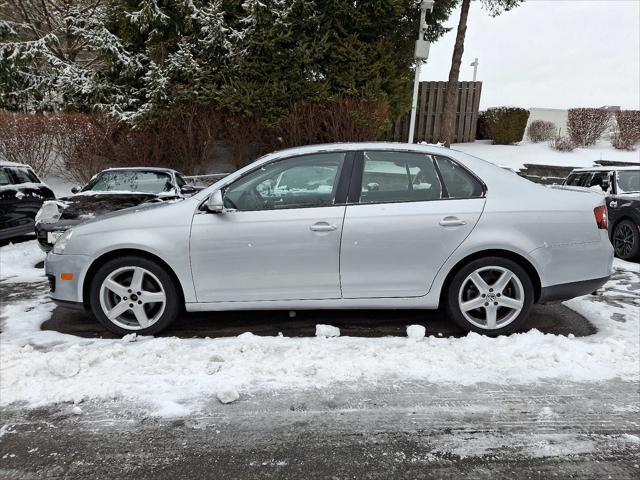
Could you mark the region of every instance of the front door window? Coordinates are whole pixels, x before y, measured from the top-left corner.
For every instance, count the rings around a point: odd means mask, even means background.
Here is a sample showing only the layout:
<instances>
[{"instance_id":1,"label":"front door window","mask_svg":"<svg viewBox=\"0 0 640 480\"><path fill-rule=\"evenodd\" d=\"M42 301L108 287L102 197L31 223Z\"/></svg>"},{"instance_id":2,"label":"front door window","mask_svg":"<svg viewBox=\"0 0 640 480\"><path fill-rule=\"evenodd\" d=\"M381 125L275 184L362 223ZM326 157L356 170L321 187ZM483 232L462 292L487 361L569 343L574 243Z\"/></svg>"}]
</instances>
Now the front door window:
<instances>
[{"instance_id":1,"label":"front door window","mask_svg":"<svg viewBox=\"0 0 640 480\"><path fill-rule=\"evenodd\" d=\"M345 156L345 153L325 153L295 157L268 164L246 175L225 189L224 194L224 203L226 208L242 211L271 210L283 209L325 207L334 205L337 186Z\"/></svg>"}]
</instances>

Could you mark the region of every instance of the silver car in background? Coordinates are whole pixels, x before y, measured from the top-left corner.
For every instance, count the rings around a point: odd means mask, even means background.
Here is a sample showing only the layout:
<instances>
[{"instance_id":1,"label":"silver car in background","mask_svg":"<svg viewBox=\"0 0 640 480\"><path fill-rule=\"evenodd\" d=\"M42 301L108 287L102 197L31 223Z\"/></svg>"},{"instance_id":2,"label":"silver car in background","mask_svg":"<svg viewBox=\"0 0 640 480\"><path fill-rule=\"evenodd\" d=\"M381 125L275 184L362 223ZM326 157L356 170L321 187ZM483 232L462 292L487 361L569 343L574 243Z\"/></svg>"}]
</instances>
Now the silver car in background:
<instances>
[{"instance_id":1,"label":"silver car in background","mask_svg":"<svg viewBox=\"0 0 640 480\"><path fill-rule=\"evenodd\" d=\"M433 146L387 143L355 143L310 146L280 151L264 157L189 198L115 212L70 229L55 244L45 263L53 300L58 304L89 309L106 328L119 334L155 334L169 325L183 308L189 311L284 309L436 309L443 306L453 320L467 330L493 335L510 333L523 325L533 304L558 301L592 292L605 283L611 272L613 251L607 237L607 219L603 196L592 192L555 190L540 186L490 163L456 151Z\"/></svg>"}]
</instances>

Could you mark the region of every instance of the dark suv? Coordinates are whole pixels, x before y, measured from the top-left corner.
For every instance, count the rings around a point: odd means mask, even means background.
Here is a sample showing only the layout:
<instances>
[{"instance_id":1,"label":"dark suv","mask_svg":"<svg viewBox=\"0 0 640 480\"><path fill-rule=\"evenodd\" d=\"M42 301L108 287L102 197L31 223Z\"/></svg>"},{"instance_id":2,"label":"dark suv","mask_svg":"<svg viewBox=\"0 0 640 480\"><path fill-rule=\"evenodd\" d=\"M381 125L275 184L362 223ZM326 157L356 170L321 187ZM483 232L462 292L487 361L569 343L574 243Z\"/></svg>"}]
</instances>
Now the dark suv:
<instances>
[{"instance_id":1,"label":"dark suv","mask_svg":"<svg viewBox=\"0 0 640 480\"><path fill-rule=\"evenodd\" d=\"M640 260L640 166L630 167L599 167L575 169L569 175L563 185L572 186L601 188L605 192L607 197L606 201L609 219L609 236L614 247L616 256L625 260Z\"/></svg>"},{"instance_id":2,"label":"dark suv","mask_svg":"<svg viewBox=\"0 0 640 480\"><path fill-rule=\"evenodd\" d=\"M0 161L0 240L5 240L34 232L34 218L44 201L56 198L50 188L43 184L32 169L27 165L4 161Z\"/></svg>"}]
</instances>

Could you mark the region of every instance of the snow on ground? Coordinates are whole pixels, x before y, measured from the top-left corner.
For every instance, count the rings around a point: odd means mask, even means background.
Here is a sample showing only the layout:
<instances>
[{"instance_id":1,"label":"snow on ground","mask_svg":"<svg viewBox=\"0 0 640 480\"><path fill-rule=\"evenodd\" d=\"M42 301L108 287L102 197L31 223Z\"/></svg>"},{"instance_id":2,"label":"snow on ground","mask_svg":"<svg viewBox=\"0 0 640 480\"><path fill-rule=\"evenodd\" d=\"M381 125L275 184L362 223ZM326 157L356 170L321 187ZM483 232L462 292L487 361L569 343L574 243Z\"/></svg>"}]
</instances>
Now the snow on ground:
<instances>
[{"instance_id":1,"label":"snow on ground","mask_svg":"<svg viewBox=\"0 0 640 480\"><path fill-rule=\"evenodd\" d=\"M71 195L71 188L77 185L70 182L54 175L50 175L45 178L45 182L52 190L57 198L63 197Z\"/></svg>"},{"instance_id":2,"label":"snow on ground","mask_svg":"<svg viewBox=\"0 0 640 480\"><path fill-rule=\"evenodd\" d=\"M35 240L27 243L10 244L0 248L0 284L7 282L31 282L43 280L43 269L36 269L34 266L45 259L45 255L39 248Z\"/></svg>"},{"instance_id":3,"label":"snow on ground","mask_svg":"<svg viewBox=\"0 0 640 480\"><path fill-rule=\"evenodd\" d=\"M396 385L401 389L404 382L447 382L469 386L481 382L506 385L535 383L542 381L577 381L588 382L617 378L638 381L640 356L640 300L637 296L638 265L616 261L616 273L602 296L585 296L566 303L585 316L599 329L597 334L584 338L546 334L535 330L507 337L489 338L472 333L462 338L413 338L401 337L367 338L318 336L306 338L262 337L247 332L237 337L188 339L127 336L121 340L89 339L39 329L55 307L47 298L3 304L0 358L0 406L22 401L32 406L58 402L79 402L90 399L135 401L157 415L185 415L203 408L205 398L218 397L222 403L264 392L323 389L333 386L356 388ZM22 276L8 278L4 272L31 272L33 263L41 258L34 241L0 248L2 282L13 282ZM330 317L319 314L318 324L330 324Z\"/></svg>"},{"instance_id":4,"label":"snow on ground","mask_svg":"<svg viewBox=\"0 0 640 480\"><path fill-rule=\"evenodd\" d=\"M589 148L577 148L571 152L561 152L551 149L547 142L531 143L524 141L517 145L493 145L488 141L476 141L472 143L463 143L451 145L453 149L475 156L494 163L510 167L516 170L520 170L524 164L539 164L557 166L584 167L592 167L596 161L603 160L623 162L640 162L640 151L626 151L614 149L609 142L601 141Z\"/></svg>"}]
</instances>

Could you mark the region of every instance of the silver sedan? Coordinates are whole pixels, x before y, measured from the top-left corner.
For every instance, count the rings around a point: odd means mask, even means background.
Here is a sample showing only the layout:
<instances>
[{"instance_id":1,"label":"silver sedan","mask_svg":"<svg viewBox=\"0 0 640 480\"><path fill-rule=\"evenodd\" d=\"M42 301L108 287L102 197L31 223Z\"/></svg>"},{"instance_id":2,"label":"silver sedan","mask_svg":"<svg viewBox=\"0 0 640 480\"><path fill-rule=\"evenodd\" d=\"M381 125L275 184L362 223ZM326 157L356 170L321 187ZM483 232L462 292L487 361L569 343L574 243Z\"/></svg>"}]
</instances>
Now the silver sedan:
<instances>
[{"instance_id":1,"label":"silver sedan","mask_svg":"<svg viewBox=\"0 0 640 480\"><path fill-rule=\"evenodd\" d=\"M70 229L56 243L45 263L53 300L62 305L88 309L108 329L119 334L155 334L168 326L182 310L199 311L252 309L446 309L451 319L467 330L493 335L509 333L523 325L533 304L564 300L591 292L605 283L611 272L613 251L607 237L607 219L603 196L593 192L552 189L537 185L493 164L456 151L433 146L386 143L354 143L302 147L269 154L188 199L120 211Z\"/></svg>"}]
</instances>

